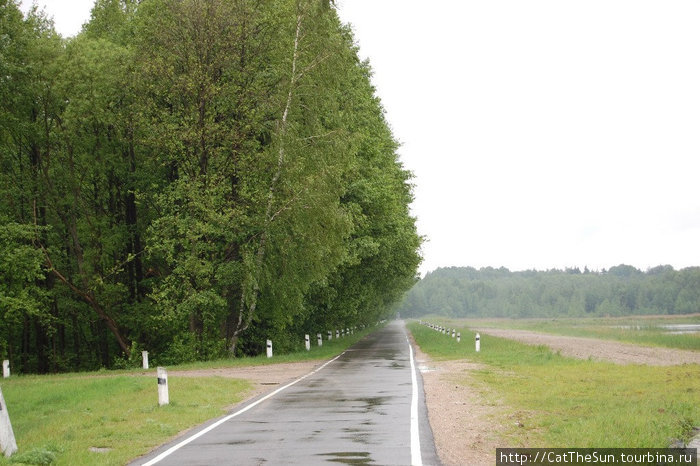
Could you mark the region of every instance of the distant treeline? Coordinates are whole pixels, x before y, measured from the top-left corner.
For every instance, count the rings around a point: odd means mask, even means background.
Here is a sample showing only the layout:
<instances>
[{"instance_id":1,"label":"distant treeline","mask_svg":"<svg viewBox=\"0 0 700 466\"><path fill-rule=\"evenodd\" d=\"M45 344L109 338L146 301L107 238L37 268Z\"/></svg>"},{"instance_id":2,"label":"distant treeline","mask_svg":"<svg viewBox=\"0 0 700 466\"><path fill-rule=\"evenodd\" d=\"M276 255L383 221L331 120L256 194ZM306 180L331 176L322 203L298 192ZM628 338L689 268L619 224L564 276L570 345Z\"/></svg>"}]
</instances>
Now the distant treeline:
<instances>
[{"instance_id":1,"label":"distant treeline","mask_svg":"<svg viewBox=\"0 0 700 466\"><path fill-rule=\"evenodd\" d=\"M576 268L561 270L512 272L505 268L482 268L478 270L471 267L440 268L428 274L408 292L401 307L401 314L407 316L417 316L432 313L455 317L496 317L613 316L636 314L683 314L700 312L700 267L693 267L677 270L670 266L658 266L644 272L630 265L619 265L606 270L595 272Z\"/></svg>"},{"instance_id":2,"label":"distant treeline","mask_svg":"<svg viewBox=\"0 0 700 466\"><path fill-rule=\"evenodd\" d=\"M92 369L137 362L141 350L148 350L154 365L264 352L266 338L274 339L276 351L303 345L303 334L372 323L393 311L402 294L415 282L420 240L409 212L411 175L398 162L396 143L370 81L369 65L359 59L351 31L340 21L330 0L98 0L78 37L63 39L37 7L24 17L16 0L0 1L0 359L10 358L14 373Z\"/></svg>"}]
</instances>

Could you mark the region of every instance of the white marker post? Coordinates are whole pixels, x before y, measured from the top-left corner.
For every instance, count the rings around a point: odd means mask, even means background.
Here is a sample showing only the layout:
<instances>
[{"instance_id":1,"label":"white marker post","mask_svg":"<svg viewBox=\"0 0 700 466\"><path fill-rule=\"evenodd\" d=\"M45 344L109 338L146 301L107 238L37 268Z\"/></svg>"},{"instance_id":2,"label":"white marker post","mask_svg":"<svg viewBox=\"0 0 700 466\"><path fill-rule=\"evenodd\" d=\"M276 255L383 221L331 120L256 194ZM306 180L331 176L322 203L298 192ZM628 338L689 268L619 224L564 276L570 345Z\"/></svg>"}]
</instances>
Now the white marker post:
<instances>
[{"instance_id":1,"label":"white marker post","mask_svg":"<svg viewBox=\"0 0 700 466\"><path fill-rule=\"evenodd\" d=\"M457 335L457 342L459 343L461 340L461 332L458 332Z\"/></svg>"},{"instance_id":2,"label":"white marker post","mask_svg":"<svg viewBox=\"0 0 700 466\"><path fill-rule=\"evenodd\" d=\"M456 329L453 328L452 331L452 338L455 338L456 336Z\"/></svg>"},{"instance_id":3,"label":"white marker post","mask_svg":"<svg viewBox=\"0 0 700 466\"><path fill-rule=\"evenodd\" d=\"M317 335L317 342L319 347L321 347L323 344L322 335L323 334L319 333Z\"/></svg>"},{"instance_id":4,"label":"white marker post","mask_svg":"<svg viewBox=\"0 0 700 466\"><path fill-rule=\"evenodd\" d=\"M3 360L3 378L9 378L10 376L10 364L9 360Z\"/></svg>"},{"instance_id":5,"label":"white marker post","mask_svg":"<svg viewBox=\"0 0 700 466\"><path fill-rule=\"evenodd\" d=\"M309 334L305 334L305 347L308 352L310 349L310 339Z\"/></svg>"},{"instance_id":6,"label":"white marker post","mask_svg":"<svg viewBox=\"0 0 700 466\"><path fill-rule=\"evenodd\" d=\"M142 351L142 368L145 369L149 369L148 351Z\"/></svg>"},{"instance_id":7,"label":"white marker post","mask_svg":"<svg viewBox=\"0 0 700 466\"><path fill-rule=\"evenodd\" d=\"M159 406L161 406L169 404L168 379L167 370L163 367L157 367L158 398Z\"/></svg>"},{"instance_id":8,"label":"white marker post","mask_svg":"<svg viewBox=\"0 0 700 466\"><path fill-rule=\"evenodd\" d=\"M340 334L339 330L336 329L336 338L337 340L340 336Z\"/></svg>"},{"instance_id":9,"label":"white marker post","mask_svg":"<svg viewBox=\"0 0 700 466\"><path fill-rule=\"evenodd\" d=\"M480 352L480 335L481 334L477 333L475 339L475 344L476 352Z\"/></svg>"},{"instance_id":10,"label":"white marker post","mask_svg":"<svg viewBox=\"0 0 700 466\"><path fill-rule=\"evenodd\" d=\"M266 353L268 358L272 358L273 355L272 344L271 340L268 339L266 345Z\"/></svg>"},{"instance_id":11,"label":"white marker post","mask_svg":"<svg viewBox=\"0 0 700 466\"><path fill-rule=\"evenodd\" d=\"M8 458L18 450L13 430L10 421L9 415L1 389L0 390L0 448Z\"/></svg>"},{"instance_id":12,"label":"white marker post","mask_svg":"<svg viewBox=\"0 0 700 466\"><path fill-rule=\"evenodd\" d=\"M328 332L328 338L327 338L329 341L332 340L332 331L328 331L327 334Z\"/></svg>"}]
</instances>

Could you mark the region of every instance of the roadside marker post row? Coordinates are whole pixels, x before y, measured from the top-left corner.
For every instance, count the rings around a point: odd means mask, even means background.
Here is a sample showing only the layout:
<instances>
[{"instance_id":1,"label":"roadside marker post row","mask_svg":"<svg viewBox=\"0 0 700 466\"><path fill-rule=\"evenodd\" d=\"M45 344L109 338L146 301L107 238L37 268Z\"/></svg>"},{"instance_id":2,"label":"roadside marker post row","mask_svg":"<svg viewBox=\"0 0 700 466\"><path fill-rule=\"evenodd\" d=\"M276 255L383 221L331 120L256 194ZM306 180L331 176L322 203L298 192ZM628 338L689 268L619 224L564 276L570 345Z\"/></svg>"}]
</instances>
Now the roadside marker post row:
<instances>
[{"instance_id":1,"label":"roadside marker post row","mask_svg":"<svg viewBox=\"0 0 700 466\"><path fill-rule=\"evenodd\" d=\"M350 328L336 329L335 331L336 335L336 339L354 334L354 330L358 328L355 326ZM273 357L272 345L272 341L268 339L266 346L266 353L268 358ZM148 369L148 351L142 351L143 361L143 368ZM305 348L308 352L311 349L310 336L309 334L305 334ZM323 337L322 333L317 333L317 343L319 347L323 346ZM327 339L332 341L332 332L330 329L327 333Z\"/></svg>"},{"instance_id":2,"label":"roadside marker post row","mask_svg":"<svg viewBox=\"0 0 700 466\"><path fill-rule=\"evenodd\" d=\"M419 323L438 332L456 338L457 343L461 342L461 332L457 332L455 328L448 328L420 320L419 319ZM480 339L480 334L476 332L475 339L475 351L480 353L480 346L481 348Z\"/></svg>"}]
</instances>

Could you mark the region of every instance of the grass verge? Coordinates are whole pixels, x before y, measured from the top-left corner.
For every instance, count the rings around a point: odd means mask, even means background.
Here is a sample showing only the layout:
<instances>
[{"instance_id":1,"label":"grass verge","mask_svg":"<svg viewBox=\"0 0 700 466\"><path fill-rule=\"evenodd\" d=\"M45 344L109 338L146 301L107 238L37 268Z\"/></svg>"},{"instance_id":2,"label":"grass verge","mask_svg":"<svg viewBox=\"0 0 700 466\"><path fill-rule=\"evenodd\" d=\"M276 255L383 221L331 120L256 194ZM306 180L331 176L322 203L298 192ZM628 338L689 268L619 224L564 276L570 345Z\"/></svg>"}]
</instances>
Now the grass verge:
<instances>
[{"instance_id":1,"label":"grass verge","mask_svg":"<svg viewBox=\"0 0 700 466\"><path fill-rule=\"evenodd\" d=\"M264 356L188 364L168 367L170 404L159 408L154 369L148 371L136 370L102 371L87 373L34 376L13 376L8 379L0 379L0 383L20 451L8 459L0 455L0 465L15 464L98 465L122 465L164 443L179 433L228 412L232 405L246 398L252 387L247 381L220 377L178 377L174 371L245 366L331 359L375 329L367 329L344 338L325 341L322 347L313 346L311 350L268 358Z\"/></svg>"},{"instance_id":2,"label":"grass verge","mask_svg":"<svg viewBox=\"0 0 700 466\"><path fill-rule=\"evenodd\" d=\"M214 377L196 379L169 377L170 405L159 408L155 380L151 377L119 375L90 376L85 375L72 377L30 376L12 378L1 384L20 451L8 460L3 458L0 463L49 464L68 465L123 464L171 438L179 432L225 413L227 407L242 400L251 387L247 381Z\"/></svg>"},{"instance_id":3,"label":"grass verge","mask_svg":"<svg viewBox=\"0 0 700 466\"><path fill-rule=\"evenodd\" d=\"M421 349L436 360L462 359L480 363L485 367L471 374L485 384L491 394L506 406L501 423L510 427L503 441L510 447L568 447L613 448L617 447L666 448L676 439L687 440L694 426L700 426L700 365L656 367L637 365L620 365L567 358L553 352L545 346L531 346L488 335L481 335L481 353L474 352L474 333L462 327L462 342L458 343L452 338L413 322L409 327Z\"/></svg>"}]
</instances>

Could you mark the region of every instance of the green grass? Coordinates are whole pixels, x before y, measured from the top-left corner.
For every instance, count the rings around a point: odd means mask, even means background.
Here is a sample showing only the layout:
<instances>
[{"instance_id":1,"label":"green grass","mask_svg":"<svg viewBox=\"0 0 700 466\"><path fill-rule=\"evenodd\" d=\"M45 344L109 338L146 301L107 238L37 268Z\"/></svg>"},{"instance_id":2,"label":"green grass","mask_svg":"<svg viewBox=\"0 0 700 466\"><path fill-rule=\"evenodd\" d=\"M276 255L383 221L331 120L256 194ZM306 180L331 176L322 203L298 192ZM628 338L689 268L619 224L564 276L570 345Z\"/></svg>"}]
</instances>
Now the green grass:
<instances>
[{"instance_id":1,"label":"green grass","mask_svg":"<svg viewBox=\"0 0 700 466\"><path fill-rule=\"evenodd\" d=\"M669 324L700 324L700 315L684 316L631 316L615 318L568 318L546 319L448 319L437 317L432 318L431 322L447 322L447 325L475 327L489 327L526 330L561 335L598 338L621 341L649 346L655 346L700 351L700 332L689 334L671 334L658 326Z\"/></svg>"},{"instance_id":2,"label":"green grass","mask_svg":"<svg viewBox=\"0 0 700 466\"><path fill-rule=\"evenodd\" d=\"M64 377L38 376L14 377L2 382L2 388L20 451L9 461L36 464L80 465L85 464L123 464L167 440L183 430L225 413L227 407L243 399L250 387L247 381L215 377L191 378L169 377L170 405L159 407L155 379L151 377L115 375ZM90 447L110 449L103 453L91 452ZM8 460L0 459L0 464L7 464Z\"/></svg>"},{"instance_id":3,"label":"green grass","mask_svg":"<svg viewBox=\"0 0 700 466\"><path fill-rule=\"evenodd\" d=\"M531 346L487 335L481 335L481 353L474 352L474 333L462 327L462 341L459 345L451 338L415 323L408 326L422 349L435 359L463 359L484 364L482 369L474 371L473 375L488 388L484 396L499 400L505 407L500 420L510 428L504 440L511 447L668 447L674 439L687 440L694 426L700 425L700 365L657 367L638 365L620 365L567 358L555 353L543 346Z\"/></svg>"},{"instance_id":4,"label":"green grass","mask_svg":"<svg viewBox=\"0 0 700 466\"><path fill-rule=\"evenodd\" d=\"M168 367L170 405L159 407L155 370L127 370L36 376L13 376L8 379L0 379L0 386L6 401L19 451L8 460L0 455L0 464L122 465L164 443L182 431L227 413L232 405L244 399L252 387L247 381L220 377L178 377L175 371L246 366L330 359L375 329L371 328L337 340L325 341L321 349L313 343L310 351L275 356L269 360L266 356L195 363ZM91 447L108 450L101 452L90 451Z\"/></svg>"}]
</instances>

